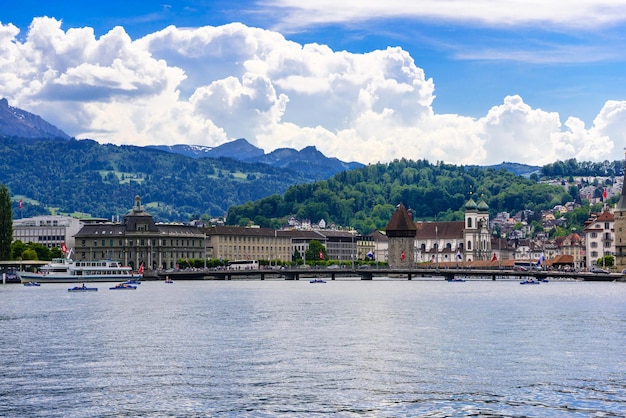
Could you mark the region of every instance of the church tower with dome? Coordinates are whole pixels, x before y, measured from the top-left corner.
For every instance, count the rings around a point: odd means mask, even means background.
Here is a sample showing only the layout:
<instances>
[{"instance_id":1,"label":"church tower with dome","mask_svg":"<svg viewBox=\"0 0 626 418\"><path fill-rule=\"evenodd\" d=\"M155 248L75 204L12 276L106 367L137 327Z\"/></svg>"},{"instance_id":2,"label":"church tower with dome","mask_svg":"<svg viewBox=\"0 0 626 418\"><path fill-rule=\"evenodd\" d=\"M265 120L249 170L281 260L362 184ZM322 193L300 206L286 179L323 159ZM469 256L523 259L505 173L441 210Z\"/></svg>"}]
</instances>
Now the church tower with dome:
<instances>
[{"instance_id":1,"label":"church tower with dome","mask_svg":"<svg viewBox=\"0 0 626 418\"><path fill-rule=\"evenodd\" d=\"M491 237L489 227L490 220L489 217L489 207L482 197L477 204L470 193L470 197L465 206L465 225L464 229L465 261L486 260L491 260Z\"/></svg>"}]
</instances>

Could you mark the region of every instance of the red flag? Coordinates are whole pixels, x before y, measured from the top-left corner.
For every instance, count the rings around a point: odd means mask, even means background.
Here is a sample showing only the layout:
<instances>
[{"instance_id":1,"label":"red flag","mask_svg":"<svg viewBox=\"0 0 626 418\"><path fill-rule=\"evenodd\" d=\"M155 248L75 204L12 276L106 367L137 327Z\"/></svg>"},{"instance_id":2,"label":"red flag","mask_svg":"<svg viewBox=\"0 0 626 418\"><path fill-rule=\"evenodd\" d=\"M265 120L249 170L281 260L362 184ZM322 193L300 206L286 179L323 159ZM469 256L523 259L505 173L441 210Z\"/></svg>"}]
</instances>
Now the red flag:
<instances>
[{"instance_id":1,"label":"red flag","mask_svg":"<svg viewBox=\"0 0 626 418\"><path fill-rule=\"evenodd\" d=\"M404 251L402 251L401 256L402 257L400 257L402 261L405 259L405 255Z\"/></svg>"},{"instance_id":2,"label":"red flag","mask_svg":"<svg viewBox=\"0 0 626 418\"><path fill-rule=\"evenodd\" d=\"M320 260L324 260L324 255L322 251L320 249L319 256Z\"/></svg>"},{"instance_id":3,"label":"red flag","mask_svg":"<svg viewBox=\"0 0 626 418\"><path fill-rule=\"evenodd\" d=\"M607 190L608 189L604 188L603 195L603 199L606 200L607 198Z\"/></svg>"},{"instance_id":4,"label":"red flag","mask_svg":"<svg viewBox=\"0 0 626 418\"><path fill-rule=\"evenodd\" d=\"M143 274L144 272L144 265L143 262L140 266L139 271L140 274Z\"/></svg>"},{"instance_id":5,"label":"red flag","mask_svg":"<svg viewBox=\"0 0 626 418\"><path fill-rule=\"evenodd\" d=\"M494 253L492 258L491 261L497 261L497 258L496 253Z\"/></svg>"},{"instance_id":6,"label":"red flag","mask_svg":"<svg viewBox=\"0 0 626 418\"><path fill-rule=\"evenodd\" d=\"M62 242L61 246L61 250L63 254L67 253L67 248L64 242L63 244Z\"/></svg>"},{"instance_id":7,"label":"red flag","mask_svg":"<svg viewBox=\"0 0 626 418\"><path fill-rule=\"evenodd\" d=\"M23 203L21 198L19 201L18 208L21 209L22 209Z\"/></svg>"}]
</instances>

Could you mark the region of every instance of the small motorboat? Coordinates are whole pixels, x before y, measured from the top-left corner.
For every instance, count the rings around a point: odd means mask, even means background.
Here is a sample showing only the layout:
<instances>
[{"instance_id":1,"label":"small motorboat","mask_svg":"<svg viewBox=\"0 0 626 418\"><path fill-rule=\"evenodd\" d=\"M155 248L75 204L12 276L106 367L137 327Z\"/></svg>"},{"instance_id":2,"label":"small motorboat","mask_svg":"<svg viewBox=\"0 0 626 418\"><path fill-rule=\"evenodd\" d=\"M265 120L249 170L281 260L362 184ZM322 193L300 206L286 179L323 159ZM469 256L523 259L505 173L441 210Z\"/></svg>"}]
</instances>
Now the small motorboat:
<instances>
[{"instance_id":1,"label":"small motorboat","mask_svg":"<svg viewBox=\"0 0 626 418\"><path fill-rule=\"evenodd\" d=\"M309 283L326 283L326 281L322 279L314 279L309 281L311 282Z\"/></svg>"},{"instance_id":2,"label":"small motorboat","mask_svg":"<svg viewBox=\"0 0 626 418\"><path fill-rule=\"evenodd\" d=\"M41 286L41 284L37 282L28 282L24 283L24 286L30 287L37 286Z\"/></svg>"},{"instance_id":3,"label":"small motorboat","mask_svg":"<svg viewBox=\"0 0 626 418\"><path fill-rule=\"evenodd\" d=\"M127 283L121 283L109 288L111 290L133 290L137 289L137 286L131 285Z\"/></svg>"},{"instance_id":4,"label":"small motorboat","mask_svg":"<svg viewBox=\"0 0 626 418\"><path fill-rule=\"evenodd\" d=\"M163 282L169 284L174 283L174 281L170 279L168 279Z\"/></svg>"},{"instance_id":5,"label":"small motorboat","mask_svg":"<svg viewBox=\"0 0 626 418\"><path fill-rule=\"evenodd\" d=\"M85 292L96 291L99 289L97 288L93 288L87 287L84 285L80 286L76 286L68 289L68 292Z\"/></svg>"},{"instance_id":6,"label":"small motorboat","mask_svg":"<svg viewBox=\"0 0 626 418\"><path fill-rule=\"evenodd\" d=\"M127 281L123 283L130 285L137 285L141 284L141 282L140 280L132 279Z\"/></svg>"},{"instance_id":7,"label":"small motorboat","mask_svg":"<svg viewBox=\"0 0 626 418\"><path fill-rule=\"evenodd\" d=\"M542 283L533 279L527 279L519 282L523 285L528 284L538 284Z\"/></svg>"}]
</instances>

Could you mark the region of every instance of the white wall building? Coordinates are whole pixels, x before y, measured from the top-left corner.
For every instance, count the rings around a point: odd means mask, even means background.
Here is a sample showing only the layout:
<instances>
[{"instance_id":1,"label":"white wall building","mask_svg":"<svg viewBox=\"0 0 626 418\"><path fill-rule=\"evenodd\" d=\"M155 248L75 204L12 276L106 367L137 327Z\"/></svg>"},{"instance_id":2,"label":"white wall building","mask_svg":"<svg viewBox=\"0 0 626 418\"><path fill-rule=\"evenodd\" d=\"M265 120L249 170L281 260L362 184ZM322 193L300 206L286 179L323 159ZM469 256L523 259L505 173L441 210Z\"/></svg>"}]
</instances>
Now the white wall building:
<instances>
[{"instance_id":1,"label":"white wall building","mask_svg":"<svg viewBox=\"0 0 626 418\"><path fill-rule=\"evenodd\" d=\"M13 220L13 236L14 240L19 240L25 243L38 243L48 247L48 248L59 247L64 243L68 248L72 248L76 245L74 237L84 224L81 220L72 217L51 215Z\"/></svg>"}]
</instances>

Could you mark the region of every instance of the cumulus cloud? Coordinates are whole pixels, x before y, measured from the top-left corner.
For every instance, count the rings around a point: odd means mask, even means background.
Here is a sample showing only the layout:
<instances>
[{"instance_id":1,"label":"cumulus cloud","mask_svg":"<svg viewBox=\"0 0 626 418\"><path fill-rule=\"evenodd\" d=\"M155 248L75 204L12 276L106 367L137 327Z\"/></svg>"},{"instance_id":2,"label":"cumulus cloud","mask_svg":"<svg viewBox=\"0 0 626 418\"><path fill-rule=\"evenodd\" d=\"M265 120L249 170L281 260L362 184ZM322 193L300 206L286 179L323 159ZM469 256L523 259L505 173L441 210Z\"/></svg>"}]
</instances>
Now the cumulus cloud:
<instances>
[{"instance_id":1,"label":"cumulus cloud","mask_svg":"<svg viewBox=\"0 0 626 418\"><path fill-rule=\"evenodd\" d=\"M506 161L543 164L566 158L608 160L617 141L623 143L626 124L626 102L607 102L589 129L578 118L570 117L563 123L559 114L530 107L520 96L507 96L480 118L434 113L435 83L405 50L397 47L363 53L334 51L326 45L294 43L275 31L252 28L238 23L215 27L185 28L169 27L133 41L121 26L96 39L92 28L62 30L60 21L50 18L34 18L25 40L18 40L18 29L10 24L0 26L0 96L8 98L11 104L40 115L73 136L120 144L194 144L215 146L242 136L268 152L280 147L303 148L312 144L328 156L365 163L390 161L397 158L425 159L463 164L491 164Z\"/></svg>"}]
</instances>

